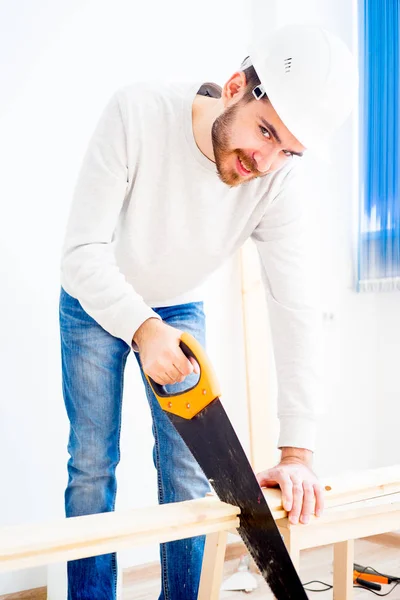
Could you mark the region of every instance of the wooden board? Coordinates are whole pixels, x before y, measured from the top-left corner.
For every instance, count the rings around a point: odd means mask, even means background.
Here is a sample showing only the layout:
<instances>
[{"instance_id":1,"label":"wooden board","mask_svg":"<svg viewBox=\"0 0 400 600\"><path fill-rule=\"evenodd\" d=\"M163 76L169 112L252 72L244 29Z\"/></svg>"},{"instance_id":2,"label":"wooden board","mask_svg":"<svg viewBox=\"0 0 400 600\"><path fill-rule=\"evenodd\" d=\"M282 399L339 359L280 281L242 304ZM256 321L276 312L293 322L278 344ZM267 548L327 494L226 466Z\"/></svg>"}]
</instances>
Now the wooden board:
<instances>
[{"instance_id":1,"label":"wooden board","mask_svg":"<svg viewBox=\"0 0 400 600\"><path fill-rule=\"evenodd\" d=\"M326 508L344 505L375 498L381 498L385 496L400 492L400 465L394 465L388 467L350 472L338 476L326 478L321 478L321 483L325 489L325 504ZM263 489L268 504L276 519L282 518L285 512L282 506L281 494L281 490L277 488Z\"/></svg>"},{"instance_id":2,"label":"wooden board","mask_svg":"<svg viewBox=\"0 0 400 600\"><path fill-rule=\"evenodd\" d=\"M239 259L241 274L243 323L247 392L247 401L250 442L250 461L256 473L273 466L278 462L280 453L277 448L279 429L276 404L276 378L274 368L273 351L268 316L266 297L262 280L258 254L255 244L249 239L241 248L239 254Z\"/></svg>"},{"instance_id":3,"label":"wooden board","mask_svg":"<svg viewBox=\"0 0 400 600\"><path fill-rule=\"evenodd\" d=\"M311 517L309 524L305 526L301 524L293 525L289 523L287 518L276 521L281 531L288 529L298 549L308 548L326 544L330 544L393 531L400 529L400 493L386 496L329 508L325 511L322 517Z\"/></svg>"},{"instance_id":4,"label":"wooden board","mask_svg":"<svg viewBox=\"0 0 400 600\"><path fill-rule=\"evenodd\" d=\"M237 516L239 512L238 508L217 501L213 498L202 499L126 511L99 514L55 520L43 523L20 525L0 528L0 571L7 571L97 555L128 548L137 545L170 541L237 527L239 523Z\"/></svg>"}]
</instances>

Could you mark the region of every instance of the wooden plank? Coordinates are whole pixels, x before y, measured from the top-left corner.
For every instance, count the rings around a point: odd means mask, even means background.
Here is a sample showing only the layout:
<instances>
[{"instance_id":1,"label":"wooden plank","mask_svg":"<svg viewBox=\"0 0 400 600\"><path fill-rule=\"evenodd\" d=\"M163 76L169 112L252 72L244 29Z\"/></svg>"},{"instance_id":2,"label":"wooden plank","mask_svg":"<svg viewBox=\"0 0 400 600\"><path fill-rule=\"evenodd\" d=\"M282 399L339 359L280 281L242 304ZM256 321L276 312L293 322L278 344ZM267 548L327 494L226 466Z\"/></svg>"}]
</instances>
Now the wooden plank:
<instances>
[{"instance_id":1,"label":"wooden plank","mask_svg":"<svg viewBox=\"0 0 400 600\"><path fill-rule=\"evenodd\" d=\"M377 469L367 469L354 471L350 471L339 476L327 478L321 478L321 482L325 488L325 495L327 506L332 506L374 497L380 497L389 494L400 492L400 465L395 465Z\"/></svg>"},{"instance_id":2,"label":"wooden plank","mask_svg":"<svg viewBox=\"0 0 400 600\"><path fill-rule=\"evenodd\" d=\"M393 465L395 466L372 470L371 469L354 472L350 472L339 476L326 478L321 478L321 483L325 488L325 505L327 509L353 503L358 501L379 498L400 492L400 465ZM281 489L270 488L268 489L263 489L264 495L271 510L276 518L282 518L278 515L283 511Z\"/></svg>"},{"instance_id":3,"label":"wooden plank","mask_svg":"<svg viewBox=\"0 0 400 600\"><path fill-rule=\"evenodd\" d=\"M287 512L282 508L281 493L280 489L263 489L264 495L266 499L273 516L275 520L282 519L287 516ZM207 497L212 497L218 500L217 495L213 492L207 493ZM235 531L231 531L231 533L238 533Z\"/></svg>"},{"instance_id":4,"label":"wooden plank","mask_svg":"<svg viewBox=\"0 0 400 600\"><path fill-rule=\"evenodd\" d=\"M62 561L98 555L129 548L135 545L165 542L238 527L239 523L238 517L239 509L211 498L195 500L121 512L107 513L55 520L43 523L20 525L0 528L0 571L19 569Z\"/></svg>"},{"instance_id":5,"label":"wooden plank","mask_svg":"<svg viewBox=\"0 0 400 600\"><path fill-rule=\"evenodd\" d=\"M239 251L239 259L241 275L244 342L246 370L248 415L250 435L250 461L256 473L275 465L279 458L279 452L277 448L279 425L276 413L276 379L274 369L273 353L264 286L262 280L258 253L254 243L249 239Z\"/></svg>"},{"instance_id":6,"label":"wooden plank","mask_svg":"<svg viewBox=\"0 0 400 600\"><path fill-rule=\"evenodd\" d=\"M198 595L198 600L218 600L220 596L220 590L222 582L225 555L227 540L227 534L226 530L207 535L206 539L202 570Z\"/></svg>"},{"instance_id":7,"label":"wooden plank","mask_svg":"<svg viewBox=\"0 0 400 600\"><path fill-rule=\"evenodd\" d=\"M400 529L400 504L395 505L389 505L384 509L374 513L361 515L350 519L337 519L331 522L327 521L323 522L323 517L320 518L318 523L311 522L307 525L292 525L288 523L286 519L277 522L279 527L297 527L301 528L301 535L299 535L299 545L300 549L310 548L328 544L332 544L352 539L357 539L368 536L376 535Z\"/></svg>"},{"instance_id":8,"label":"wooden plank","mask_svg":"<svg viewBox=\"0 0 400 600\"><path fill-rule=\"evenodd\" d=\"M354 553L354 540L349 540L334 544L333 578L333 596L334 600L352 600L353 596L353 575Z\"/></svg>"},{"instance_id":9,"label":"wooden plank","mask_svg":"<svg viewBox=\"0 0 400 600\"><path fill-rule=\"evenodd\" d=\"M392 504L400 500L400 484L397 480L398 466L397 468L370 470L360 473L356 481L362 488L351 492L350 486L354 486L349 476L333 478L328 480L332 490L330 495L326 494L325 501L325 510L323 516L317 519L313 514L310 521L319 523L347 519L357 516L363 511L367 514L381 511L381 506L385 504ZM288 515L282 506L282 497L281 490L273 488L265 489L264 487L263 492L270 509L275 519L280 521ZM375 482L375 486L370 485Z\"/></svg>"},{"instance_id":10,"label":"wooden plank","mask_svg":"<svg viewBox=\"0 0 400 600\"><path fill-rule=\"evenodd\" d=\"M26 590L19 592L14 593L0 596L0 600L47 600L47 587L42 587L36 588L30 590Z\"/></svg>"},{"instance_id":11,"label":"wooden plank","mask_svg":"<svg viewBox=\"0 0 400 600\"><path fill-rule=\"evenodd\" d=\"M322 518L323 521L327 521L348 520L355 517L362 516L367 516L373 514L379 514L380 512L395 511L400 505L400 492L396 493L383 496L370 498L361 501L329 507ZM317 522L320 518L313 517L313 522Z\"/></svg>"},{"instance_id":12,"label":"wooden plank","mask_svg":"<svg viewBox=\"0 0 400 600\"><path fill-rule=\"evenodd\" d=\"M360 517L367 517L376 514L391 512L396 512L400 507L400 492L376 498L372 498L353 503L330 507L326 509L321 517L310 516L310 523L306 526L301 524L293 525L285 518L279 521L280 526L302 529L310 527L318 527L325 524L331 524L349 520Z\"/></svg>"}]
</instances>

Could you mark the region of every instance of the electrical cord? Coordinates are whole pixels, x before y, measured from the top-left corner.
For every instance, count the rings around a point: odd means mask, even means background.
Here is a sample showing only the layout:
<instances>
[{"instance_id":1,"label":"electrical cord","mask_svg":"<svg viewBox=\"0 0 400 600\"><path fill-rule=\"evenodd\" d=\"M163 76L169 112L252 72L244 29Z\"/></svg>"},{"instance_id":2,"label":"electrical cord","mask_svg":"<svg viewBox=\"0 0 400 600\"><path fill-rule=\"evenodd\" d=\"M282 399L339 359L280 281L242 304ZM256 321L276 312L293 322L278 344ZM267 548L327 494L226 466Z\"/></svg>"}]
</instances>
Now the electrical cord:
<instances>
[{"instance_id":1,"label":"electrical cord","mask_svg":"<svg viewBox=\"0 0 400 600\"><path fill-rule=\"evenodd\" d=\"M371 571L380 576L386 576L392 582L394 582L394 584L388 592L384 593L378 593L378 592L360 585L353 585L354 588L367 590L375 595L383 597L388 595L392 593L394 589L398 586L400 582L400 578L390 576L390 577L387 576L370 566L368 566L361 569L360 573L366 573Z\"/></svg>"},{"instance_id":2,"label":"electrical cord","mask_svg":"<svg viewBox=\"0 0 400 600\"><path fill-rule=\"evenodd\" d=\"M317 592L324 592L329 590L333 588L333 586L319 580L311 580L311 581L304 583L303 586L306 591ZM314 583L318 583L327 587L324 589L311 589L304 586L306 586L311 584Z\"/></svg>"},{"instance_id":3,"label":"electrical cord","mask_svg":"<svg viewBox=\"0 0 400 600\"><path fill-rule=\"evenodd\" d=\"M379 572L371 566L363 567L360 565L355 565L356 569L361 573L370 573L371 571L377 575L383 577L385 577L389 579L389 583L396 582L400 582L400 577L396 577L384 574Z\"/></svg>"},{"instance_id":4,"label":"electrical cord","mask_svg":"<svg viewBox=\"0 0 400 600\"><path fill-rule=\"evenodd\" d=\"M388 577L394 584L392 588L388 592L384 593L379 593L362 585L353 585L353 588L365 590L374 594L382 597L387 596L392 593L395 588L400 584L400 578L396 577L388 576L381 573L375 569L369 566L361 568L363 569L358 572L362 573L371 572L371 571L380 576ZM324 592L329 590L333 588L333 586L329 584L319 580L311 580L311 581L304 583L303 586L306 591L317 592ZM327 586L323 589L314 589L305 587L314 583L318 583L322 585Z\"/></svg>"},{"instance_id":5,"label":"electrical cord","mask_svg":"<svg viewBox=\"0 0 400 600\"><path fill-rule=\"evenodd\" d=\"M400 582L398 581L396 581L392 588L387 592L385 593L379 593L373 590L367 588L363 586L358 585L353 587L357 589L362 589L372 593L378 596L382 596L381 597L387 596L392 593L393 590L398 586Z\"/></svg>"}]
</instances>

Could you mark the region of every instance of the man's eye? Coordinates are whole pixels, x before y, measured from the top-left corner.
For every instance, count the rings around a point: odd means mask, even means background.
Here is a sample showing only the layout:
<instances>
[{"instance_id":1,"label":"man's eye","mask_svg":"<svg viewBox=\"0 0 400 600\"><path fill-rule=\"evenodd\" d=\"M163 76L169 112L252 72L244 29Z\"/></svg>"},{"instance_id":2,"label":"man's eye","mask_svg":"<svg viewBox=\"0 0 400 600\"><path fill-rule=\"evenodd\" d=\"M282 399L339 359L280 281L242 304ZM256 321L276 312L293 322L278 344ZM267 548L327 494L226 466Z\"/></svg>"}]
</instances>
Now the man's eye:
<instances>
[{"instance_id":1,"label":"man's eye","mask_svg":"<svg viewBox=\"0 0 400 600\"><path fill-rule=\"evenodd\" d=\"M289 151L283 150L283 151L285 155L285 156L290 158L294 156L294 154L293 153Z\"/></svg>"},{"instance_id":2,"label":"man's eye","mask_svg":"<svg viewBox=\"0 0 400 600\"><path fill-rule=\"evenodd\" d=\"M261 132L263 136L269 139L271 138L271 134L270 133L265 127L261 126L259 126Z\"/></svg>"}]
</instances>

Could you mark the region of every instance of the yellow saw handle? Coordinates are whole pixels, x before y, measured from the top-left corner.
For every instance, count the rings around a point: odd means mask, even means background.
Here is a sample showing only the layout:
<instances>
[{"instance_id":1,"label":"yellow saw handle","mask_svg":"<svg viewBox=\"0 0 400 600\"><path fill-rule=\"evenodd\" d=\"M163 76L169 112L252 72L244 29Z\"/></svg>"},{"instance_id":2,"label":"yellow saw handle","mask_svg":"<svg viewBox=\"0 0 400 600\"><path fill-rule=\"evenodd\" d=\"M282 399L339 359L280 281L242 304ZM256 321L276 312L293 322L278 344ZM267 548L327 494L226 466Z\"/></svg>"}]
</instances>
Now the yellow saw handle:
<instances>
[{"instance_id":1,"label":"yellow saw handle","mask_svg":"<svg viewBox=\"0 0 400 600\"><path fill-rule=\"evenodd\" d=\"M150 377L146 373L145 375L162 409L166 411L187 419L191 419L215 399L221 395L218 381L215 372L209 359L200 343L188 332L183 332L181 336L180 347L183 352L188 358L193 357L199 365L200 369L200 377L197 383L187 390L174 394L170 394L166 391L164 386L157 383Z\"/></svg>"}]
</instances>

